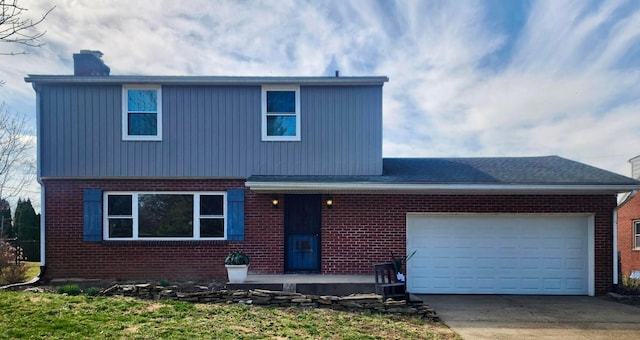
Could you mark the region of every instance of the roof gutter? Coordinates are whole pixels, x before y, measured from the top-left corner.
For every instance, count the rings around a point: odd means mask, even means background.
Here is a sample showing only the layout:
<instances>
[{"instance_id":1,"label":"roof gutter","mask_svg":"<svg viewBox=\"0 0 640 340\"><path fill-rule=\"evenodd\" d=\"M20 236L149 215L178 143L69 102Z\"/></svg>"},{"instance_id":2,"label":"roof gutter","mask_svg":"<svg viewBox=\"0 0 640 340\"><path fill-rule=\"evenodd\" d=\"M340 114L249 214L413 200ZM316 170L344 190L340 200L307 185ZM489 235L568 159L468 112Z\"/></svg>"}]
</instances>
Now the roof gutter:
<instances>
[{"instance_id":1,"label":"roof gutter","mask_svg":"<svg viewBox=\"0 0 640 340\"><path fill-rule=\"evenodd\" d=\"M272 182L246 181L245 186L256 192L339 192L353 192L357 191L368 192L372 191L381 192L415 193L448 194L490 193L499 194L547 194L551 193L560 194L615 194L640 189L639 185L538 185L516 184L444 184L398 183L347 182Z\"/></svg>"},{"instance_id":2,"label":"roof gutter","mask_svg":"<svg viewBox=\"0 0 640 340\"><path fill-rule=\"evenodd\" d=\"M148 84L181 85L254 85L277 84L290 84L328 86L373 85L382 85L389 81L388 77L382 76L332 77L283 77L279 76L263 77L219 76L153 76L131 75L87 76L53 75L28 75L24 81L29 82L43 84L77 83L88 84L121 84L125 83Z\"/></svg>"}]
</instances>

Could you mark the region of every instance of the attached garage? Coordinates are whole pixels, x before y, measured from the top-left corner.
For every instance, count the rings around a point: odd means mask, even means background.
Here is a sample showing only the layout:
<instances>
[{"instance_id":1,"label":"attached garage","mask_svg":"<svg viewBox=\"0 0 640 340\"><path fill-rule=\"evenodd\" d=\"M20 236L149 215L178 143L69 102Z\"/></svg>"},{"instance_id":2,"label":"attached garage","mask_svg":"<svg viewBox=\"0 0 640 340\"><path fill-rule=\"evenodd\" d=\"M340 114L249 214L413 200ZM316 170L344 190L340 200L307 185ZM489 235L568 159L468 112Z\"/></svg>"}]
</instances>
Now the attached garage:
<instances>
[{"instance_id":1,"label":"attached garage","mask_svg":"<svg viewBox=\"0 0 640 340\"><path fill-rule=\"evenodd\" d=\"M594 236L593 217L588 215L537 214L407 214L407 253L416 252L407 267L407 289L412 293L435 294L530 294L553 295L594 295L594 267L593 262Z\"/></svg>"}]
</instances>

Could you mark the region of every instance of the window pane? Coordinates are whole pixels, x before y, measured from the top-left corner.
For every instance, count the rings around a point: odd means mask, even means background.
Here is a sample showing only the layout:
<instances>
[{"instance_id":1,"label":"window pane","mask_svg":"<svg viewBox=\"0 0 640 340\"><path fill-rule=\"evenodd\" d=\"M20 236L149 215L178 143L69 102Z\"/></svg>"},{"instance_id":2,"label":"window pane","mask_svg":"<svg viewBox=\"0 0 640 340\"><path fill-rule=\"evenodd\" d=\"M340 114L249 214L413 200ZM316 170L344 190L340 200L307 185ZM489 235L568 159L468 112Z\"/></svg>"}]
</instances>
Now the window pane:
<instances>
[{"instance_id":1,"label":"window pane","mask_svg":"<svg viewBox=\"0 0 640 340\"><path fill-rule=\"evenodd\" d=\"M154 112L157 111L157 90L128 90L128 111L150 111Z\"/></svg>"},{"instance_id":2,"label":"window pane","mask_svg":"<svg viewBox=\"0 0 640 340\"><path fill-rule=\"evenodd\" d=\"M224 206L223 204L224 200L224 196L220 195L201 195L200 200L200 215L224 215Z\"/></svg>"},{"instance_id":3,"label":"window pane","mask_svg":"<svg viewBox=\"0 0 640 340\"><path fill-rule=\"evenodd\" d=\"M295 112L295 91L267 91L267 112L287 112L291 113Z\"/></svg>"},{"instance_id":4,"label":"window pane","mask_svg":"<svg viewBox=\"0 0 640 340\"><path fill-rule=\"evenodd\" d=\"M138 204L138 215L139 219L138 223L139 237L193 237L193 195L165 194L140 194Z\"/></svg>"},{"instance_id":5,"label":"window pane","mask_svg":"<svg viewBox=\"0 0 640 340\"><path fill-rule=\"evenodd\" d=\"M640 234L640 223L635 223L635 234Z\"/></svg>"},{"instance_id":6,"label":"window pane","mask_svg":"<svg viewBox=\"0 0 640 340\"><path fill-rule=\"evenodd\" d=\"M111 218L108 220L109 224L109 230L108 230L110 238L131 238L133 235L133 220L130 218Z\"/></svg>"},{"instance_id":7,"label":"window pane","mask_svg":"<svg viewBox=\"0 0 640 340\"><path fill-rule=\"evenodd\" d=\"M204 218L200 220L200 237L224 237L224 219L220 218L212 219Z\"/></svg>"},{"instance_id":8,"label":"window pane","mask_svg":"<svg viewBox=\"0 0 640 340\"><path fill-rule=\"evenodd\" d=\"M635 239L635 246L636 248L640 248L640 236L636 236Z\"/></svg>"},{"instance_id":9,"label":"window pane","mask_svg":"<svg viewBox=\"0 0 640 340\"><path fill-rule=\"evenodd\" d=\"M157 135L157 113L128 113L128 135Z\"/></svg>"},{"instance_id":10,"label":"window pane","mask_svg":"<svg viewBox=\"0 0 640 340\"><path fill-rule=\"evenodd\" d=\"M117 215L124 216L132 216L132 195L108 195L108 215L111 216Z\"/></svg>"},{"instance_id":11,"label":"window pane","mask_svg":"<svg viewBox=\"0 0 640 340\"><path fill-rule=\"evenodd\" d=\"M296 136L296 116L267 116L267 136Z\"/></svg>"}]
</instances>

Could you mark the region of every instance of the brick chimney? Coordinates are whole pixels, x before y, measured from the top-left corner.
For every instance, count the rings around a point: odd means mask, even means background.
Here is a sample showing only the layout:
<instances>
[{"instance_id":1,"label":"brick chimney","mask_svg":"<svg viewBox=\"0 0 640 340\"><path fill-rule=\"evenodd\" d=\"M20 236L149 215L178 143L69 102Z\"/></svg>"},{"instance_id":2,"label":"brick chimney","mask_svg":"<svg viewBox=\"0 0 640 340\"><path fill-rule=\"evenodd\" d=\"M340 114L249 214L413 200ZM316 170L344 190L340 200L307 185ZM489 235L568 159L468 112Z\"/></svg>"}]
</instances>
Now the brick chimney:
<instances>
[{"instance_id":1,"label":"brick chimney","mask_svg":"<svg viewBox=\"0 0 640 340\"><path fill-rule=\"evenodd\" d=\"M108 76L110 72L110 68L106 65L104 63L101 58L103 55L100 51L94 50L81 50L80 53L73 54L74 64L74 76Z\"/></svg>"}]
</instances>

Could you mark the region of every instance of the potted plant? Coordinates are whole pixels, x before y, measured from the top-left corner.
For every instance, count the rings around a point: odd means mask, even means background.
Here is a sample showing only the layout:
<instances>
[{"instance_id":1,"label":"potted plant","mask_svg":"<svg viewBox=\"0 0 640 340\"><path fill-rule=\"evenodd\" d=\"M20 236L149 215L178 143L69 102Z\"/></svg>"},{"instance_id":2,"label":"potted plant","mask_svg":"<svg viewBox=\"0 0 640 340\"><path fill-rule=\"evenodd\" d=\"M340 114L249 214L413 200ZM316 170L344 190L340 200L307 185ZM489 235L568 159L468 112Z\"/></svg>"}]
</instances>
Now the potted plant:
<instances>
[{"instance_id":1,"label":"potted plant","mask_svg":"<svg viewBox=\"0 0 640 340\"><path fill-rule=\"evenodd\" d=\"M228 254L224 262L227 269L229 281L231 283L241 283L246 280L250 259L243 251L237 250L238 251L233 251Z\"/></svg>"},{"instance_id":2,"label":"potted plant","mask_svg":"<svg viewBox=\"0 0 640 340\"><path fill-rule=\"evenodd\" d=\"M394 268L396 272L396 278L400 281L404 282L406 278L405 277L404 273L403 268L410 259L415 255L416 251L414 251L410 254L405 256L400 257L396 257L393 252L392 250L391 252L392 262L394 266Z\"/></svg>"}]
</instances>

